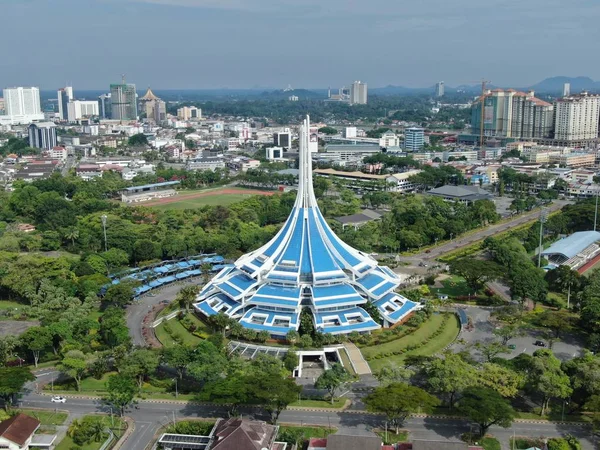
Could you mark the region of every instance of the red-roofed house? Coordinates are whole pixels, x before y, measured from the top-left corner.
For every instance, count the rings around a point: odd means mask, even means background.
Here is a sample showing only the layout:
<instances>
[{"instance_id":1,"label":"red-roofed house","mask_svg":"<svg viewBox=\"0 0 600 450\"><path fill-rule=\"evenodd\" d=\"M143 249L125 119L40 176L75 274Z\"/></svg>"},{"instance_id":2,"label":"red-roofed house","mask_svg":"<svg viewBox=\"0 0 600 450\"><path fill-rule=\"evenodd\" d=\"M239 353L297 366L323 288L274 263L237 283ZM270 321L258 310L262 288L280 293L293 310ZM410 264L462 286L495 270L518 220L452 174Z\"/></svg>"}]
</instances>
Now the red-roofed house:
<instances>
[{"instance_id":1,"label":"red-roofed house","mask_svg":"<svg viewBox=\"0 0 600 450\"><path fill-rule=\"evenodd\" d=\"M57 436L45 435L33 436L40 426L40 422L36 419L24 414L18 414L0 423L0 449L15 450L23 450L31 448L50 448L53 444Z\"/></svg>"}]
</instances>

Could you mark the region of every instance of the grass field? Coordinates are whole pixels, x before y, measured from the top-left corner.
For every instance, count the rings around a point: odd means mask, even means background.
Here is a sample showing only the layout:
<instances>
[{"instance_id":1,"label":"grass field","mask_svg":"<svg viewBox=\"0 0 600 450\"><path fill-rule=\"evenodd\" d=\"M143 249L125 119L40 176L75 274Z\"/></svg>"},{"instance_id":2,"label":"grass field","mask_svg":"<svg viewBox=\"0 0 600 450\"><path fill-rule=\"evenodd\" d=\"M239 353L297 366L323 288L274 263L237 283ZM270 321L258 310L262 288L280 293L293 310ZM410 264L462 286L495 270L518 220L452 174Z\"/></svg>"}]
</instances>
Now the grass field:
<instances>
[{"instance_id":1,"label":"grass field","mask_svg":"<svg viewBox=\"0 0 600 450\"><path fill-rule=\"evenodd\" d=\"M155 205L151 206L151 207L162 210L178 210L199 208L203 206L218 206L216 205L227 206L239 202L257 194L217 194L194 198L189 198L174 202Z\"/></svg>"},{"instance_id":2,"label":"grass field","mask_svg":"<svg viewBox=\"0 0 600 450\"><path fill-rule=\"evenodd\" d=\"M79 450L97 450L101 448L108 436L108 434L104 439L99 442L95 442L87 443L81 446L76 445L70 437L66 436L55 448L55 450L70 450L76 448ZM123 433L126 427L125 422L121 419L115 416L112 420L109 416L92 415L95 417L105 426L111 428L117 440Z\"/></svg>"},{"instance_id":3,"label":"grass field","mask_svg":"<svg viewBox=\"0 0 600 450\"><path fill-rule=\"evenodd\" d=\"M392 355L388 357L377 359L372 359L368 362L373 372L377 372L384 366L390 363L397 364L402 364L407 355L419 355L428 356L433 355L441 351L455 339L459 332L459 325L458 320L453 314L443 327L442 332L439 336L422 346L416 349L401 355ZM375 346L360 348L365 357L372 357L378 354L391 352L403 349L411 345L418 345L438 330L443 324L443 315L439 314L434 314L416 331L409 335L393 341Z\"/></svg>"},{"instance_id":4,"label":"grass field","mask_svg":"<svg viewBox=\"0 0 600 450\"><path fill-rule=\"evenodd\" d=\"M7 300L0 300L0 310L13 310L22 308L25 305L21 303L13 301Z\"/></svg>"},{"instance_id":5,"label":"grass field","mask_svg":"<svg viewBox=\"0 0 600 450\"><path fill-rule=\"evenodd\" d=\"M474 294L467 284L463 277L456 276L452 276L446 279L441 282L444 288L431 288L431 292L435 294L444 294L450 297L467 296L470 294Z\"/></svg>"},{"instance_id":6,"label":"grass field","mask_svg":"<svg viewBox=\"0 0 600 450\"><path fill-rule=\"evenodd\" d=\"M303 442L311 438L326 438L329 434L334 434L337 430L336 428L312 426L303 426L281 425L278 433L277 440L287 442L290 444L288 448L292 445L299 444L299 448L303 448Z\"/></svg>"},{"instance_id":7,"label":"grass field","mask_svg":"<svg viewBox=\"0 0 600 450\"><path fill-rule=\"evenodd\" d=\"M18 412L22 413L35 418L40 421L41 425L50 426L62 425L68 417L68 413L64 412L55 412L52 410L44 410L22 409L18 409Z\"/></svg>"},{"instance_id":8,"label":"grass field","mask_svg":"<svg viewBox=\"0 0 600 450\"><path fill-rule=\"evenodd\" d=\"M166 348L177 344L171 336L165 329L165 325L168 324L174 336L178 336L182 340L184 344L192 346L199 344L202 340L201 338L196 336L191 333L182 325L178 319L175 318L168 321L165 321L155 328L155 333L157 338ZM205 324L192 314L187 314L196 325L200 331L207 328Z\"/></svg>"}]
</instances>

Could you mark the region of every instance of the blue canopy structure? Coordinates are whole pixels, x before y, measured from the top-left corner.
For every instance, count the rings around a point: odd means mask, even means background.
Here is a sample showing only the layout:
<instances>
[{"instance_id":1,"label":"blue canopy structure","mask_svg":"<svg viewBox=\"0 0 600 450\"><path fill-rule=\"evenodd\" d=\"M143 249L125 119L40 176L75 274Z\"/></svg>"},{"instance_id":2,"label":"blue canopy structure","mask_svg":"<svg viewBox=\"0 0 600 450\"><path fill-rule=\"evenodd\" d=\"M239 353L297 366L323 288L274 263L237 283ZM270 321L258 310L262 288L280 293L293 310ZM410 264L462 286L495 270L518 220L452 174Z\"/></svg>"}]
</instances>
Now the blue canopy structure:
<instances>
[{"instance_id":1,"label":"blue canopy structure","mask_svg":"<svg viewBox=\"0 0 600 450\"><path fill-rule=\"evenodd\" d=\"M207 316L222 312L240 321L243 326L258 331L266 331L275 336L284 336L291 330L297 330L299 326L299 315L303 308L309 307L318 330L325 333L337 334L372 331L380 327L361 306L370 303L377 307L383 319L383 326L390 326L404 319L421 305L393 293L400 283L399 277L387 267L379 267L376 261L368 255L351 247L337 237L319 210L312 183L312 161L309 149L309 121L307 117L300 130L300 172L298 193L292 212L281 229L272 240L260 248L239 258L233 266L225 266L203 289L197 297L196 309ZM222 257L212 256L211 262L222 262Z\"/></svg>"}]
</instances>

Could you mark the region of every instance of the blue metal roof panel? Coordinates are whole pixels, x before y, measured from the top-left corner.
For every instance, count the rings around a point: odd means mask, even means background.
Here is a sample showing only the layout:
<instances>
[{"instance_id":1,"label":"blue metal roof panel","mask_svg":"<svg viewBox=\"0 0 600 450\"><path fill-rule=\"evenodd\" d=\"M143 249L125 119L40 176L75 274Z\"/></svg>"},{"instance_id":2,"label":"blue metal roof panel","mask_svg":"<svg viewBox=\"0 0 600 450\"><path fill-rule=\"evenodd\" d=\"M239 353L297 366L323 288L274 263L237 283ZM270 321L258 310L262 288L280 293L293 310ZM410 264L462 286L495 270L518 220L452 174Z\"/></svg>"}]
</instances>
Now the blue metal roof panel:
<instances>
[{"instance_id":1,"label":"blue metal roof panel","mask_svg":"<svg viewBox=\"0 0 600 450\"><path fill-rule=\"evenodd\" d=\"M542 252L542 255L563 254L567 259L575 256L589 246L598 241L600 241L600 232L594 231L580 231L573 234L556 242L549 248Z\"/></svg>"}]
</instances>

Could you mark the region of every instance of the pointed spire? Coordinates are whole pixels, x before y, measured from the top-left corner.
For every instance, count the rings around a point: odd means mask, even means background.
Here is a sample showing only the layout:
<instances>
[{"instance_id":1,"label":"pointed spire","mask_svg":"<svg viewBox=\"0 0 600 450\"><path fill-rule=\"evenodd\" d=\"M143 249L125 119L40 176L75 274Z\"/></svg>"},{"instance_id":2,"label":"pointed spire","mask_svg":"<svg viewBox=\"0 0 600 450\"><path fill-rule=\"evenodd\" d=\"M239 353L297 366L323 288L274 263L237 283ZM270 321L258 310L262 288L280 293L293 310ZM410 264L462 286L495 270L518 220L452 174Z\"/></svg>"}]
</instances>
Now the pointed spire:
<instances>
[{"instance_id":1,"label":"pointed spire","mask_svg":"<svg viewBox=\"0 0 600 450\"><path fill-rule=\"evenodd\" d=\"M296 206L302 208L317 207L317 202L314 193L312 178L312 158L310 152L309 140L310 128L310 119L308 114L300 127L299 138L299 168L300 172L298 193L296 202Z\"/></svg>"}]
</instances>

